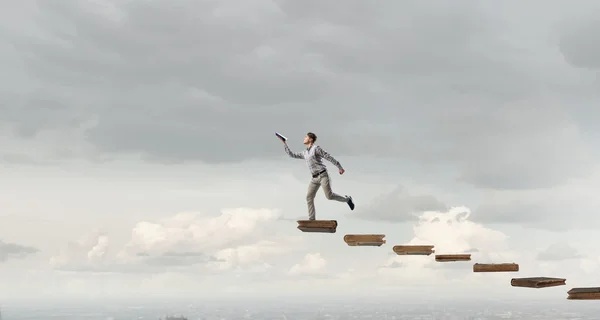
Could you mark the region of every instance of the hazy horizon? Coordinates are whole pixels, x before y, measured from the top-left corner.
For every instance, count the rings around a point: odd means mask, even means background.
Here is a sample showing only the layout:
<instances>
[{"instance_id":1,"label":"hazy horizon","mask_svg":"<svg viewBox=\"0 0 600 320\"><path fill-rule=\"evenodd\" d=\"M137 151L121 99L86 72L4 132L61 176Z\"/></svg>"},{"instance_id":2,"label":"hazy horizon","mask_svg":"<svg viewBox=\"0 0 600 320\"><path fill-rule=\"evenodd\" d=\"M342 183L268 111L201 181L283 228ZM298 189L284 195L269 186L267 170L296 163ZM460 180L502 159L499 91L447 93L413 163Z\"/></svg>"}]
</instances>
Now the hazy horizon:
<instances>
[{"instance_id":1,"label":"hazy horizon","mask_svg":"<svg viewBox=\"0 0 600 320\"><path fill-rule=\"evenodd\" d=\"M565 300L561 303L552 303L548 301L496 301L492 300L460 301L447 301L443 303L432 303L428 301L408 303L404 301L372 301L367 303L360 301L287 301L283 303L266 302L258 303L249 302L241 303L208 303L191 299L186 302L157 302L133 304L120 303L112 304L108 303L59 305L41 307L11 306L3 309L4 319L25 320L56 318L65 320L78 319L107 319L116 320L137 318L138 319L156 319L168 315L185 316L189 319L311 319L371 319L375 316L379 319L532 319L598 319L596 304L587 302L579 303Z\"/></svg>"}]
</instances>

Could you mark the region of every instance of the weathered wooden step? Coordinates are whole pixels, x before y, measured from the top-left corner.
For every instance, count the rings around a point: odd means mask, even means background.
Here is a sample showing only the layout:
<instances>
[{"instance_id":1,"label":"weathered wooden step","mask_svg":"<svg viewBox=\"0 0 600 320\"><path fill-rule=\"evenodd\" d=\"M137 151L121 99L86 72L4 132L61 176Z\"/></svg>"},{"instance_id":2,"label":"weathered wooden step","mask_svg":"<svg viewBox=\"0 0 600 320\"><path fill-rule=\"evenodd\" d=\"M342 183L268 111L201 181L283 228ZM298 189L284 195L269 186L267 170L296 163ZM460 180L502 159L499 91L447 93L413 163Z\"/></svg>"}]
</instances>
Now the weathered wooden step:
<instances>
[{"instance_id":1,"label":"weathered wooden step","mask_svg":"<svg viewBox=\"0 0 600 320\"><path fill-rule=\"evenodd\" d=\"M310 232L331 233L335 233L337 228L337 220L297 220L298 226L297 228L303 232Z\"/></svg>"},{"instance_id":2,"label":"weathered wooden step","mask_svg":"<svg viewBox=\"0 0 600 320\"><path fill-rule=\"evenodd\" d=\"M435 252L434 247L433 245L397 245L393 247L393 251L398 255L430 255Z\"/></svg>"},{"instance_id":3,"label":"weathered wooden step","mask_svg":"<svg viewBox=\"0 0 600 320\"><path fill-rule=\"evenodd\" d=\"M441 254L435 256L435 260L439 262L446 262L465 261L470 261L471 259L471 254Z\"/></svg>"},{"instance_id":4,"label":"weathered wooden step","mask_svg":"<svg viewBox=\"0 0 600 320\"><path fill-rule=\"evenodd\" d=\"M568 291L568 295L567 299L572 300L600 300L600 287L581 287L579 288L572 288L572 289Z\"/></svg>"},{"instance_id":5,"label":"weathered wooden step","mask_svg":"<svg viewBox=\"0 0 600 320\"><path fill-rule=\"evenodd\" d=\"M531 277L527 278L513 278L511 281L511 285L515 287L541 288L544 288L558 286L566 284L566 279L562 278L542 277Z\"/></svg>"},{"instance_id":6,"label":"weathered wooden step","mask_svg":"<svg viewBox=\"0 0 600 320\"><path fill-rule=\"evenodd\" d=\"M485 264L475 263L473 266L473 272L518 272L519 270L519 265L515 263L509 263L489 264Z\"/></svg>"},{"instance_id":7,"label":"weathered wooden step","mask_svg":"<svg viewBox=\"0 0 600 320\"><path fill-rule=\"evenodd\" d=\"M380 246L386 243L386 239L382 239L386 236L383 234L349 234L344 236L344 241L350 246Z\"/></svg>"}]
</instances>

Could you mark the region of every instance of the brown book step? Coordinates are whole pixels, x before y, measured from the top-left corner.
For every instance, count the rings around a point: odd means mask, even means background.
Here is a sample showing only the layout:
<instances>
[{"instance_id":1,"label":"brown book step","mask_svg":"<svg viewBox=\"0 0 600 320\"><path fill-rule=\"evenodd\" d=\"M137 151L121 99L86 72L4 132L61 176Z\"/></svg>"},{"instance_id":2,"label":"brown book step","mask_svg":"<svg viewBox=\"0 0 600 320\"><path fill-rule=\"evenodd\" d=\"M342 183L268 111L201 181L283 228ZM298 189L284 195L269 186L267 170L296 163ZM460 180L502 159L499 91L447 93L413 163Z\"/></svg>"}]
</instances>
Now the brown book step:
<instances>
[{"instance_id":1,"label":"brown book step","mask_svg":"<svg viewBox=\"0 0 600 320\"><path fill-rule=\"evenodd\" d=\"M600 287L582 287L580 288L572 288L572 289L568 291L568 295L567 299L572 300L600 300Z\"/></svg>"},{"instance_id":2,"label":"brown book step","mask_svg":"<svg viewBox=\"0 0 600 320\"><path fill-rule=\"evenodd\" d=\"M335 233L337 228L337 220L297 220L298 226L297 228L303 232L308 232L329 233Z\"/></svg>"},{"instance_id":3,"label":"brown book step","mask_svg":"<svg viewBox=\"0 0 600 320\"><path fill-rule=\"evenodd\" d=\"M430 255L435 252L434 247L434 245L397 245L393 247L393 251L398 255Z\"/></svg>"},{"instance_id":4,"label":"brown book step","mask_svg":"<svg viewBox=\"0 0 600 320\"><path fill-rule=\"evenodd\" d=\"M511 281L511 285L515 287L541 288L551 287L558 286L566 284L566 279L562 278L542 277L532 277L528 278L513 278Z\"/></svg>"},{"instance_id":5,"label":"brown book step","mask_svg":"<svg viewBox=\"0 0 600 320\"><path fill-rule=\"evenodd\" d=\"M509 263L489 264L485 264L475 263L473 266L473 272L518 272L519 270L519 265L515 263Z\"/></svg>"},{"instance_id":6,"label":"brown book step","mask_svg":"<svg viewBox=\"0 0 600 320\"><path fill-rule=\"evenodd\" d=\"M440 254L442 255L437 255L435 256L435 260L439 262L445 262L466 261L470 261L471 259L471 254Z\"/></svg>"},{"instance_id":7,"label":"brown book step","mask_svg":"<svg viewBox=\"0 0 600 320\"><path fill-rule=\"evenodd\" d=\"M386 243L386 239L382 239L386 236L383 234L349 234L344 236L344 241L350 246L380 246Z\"/></svg>"}]
</instances>

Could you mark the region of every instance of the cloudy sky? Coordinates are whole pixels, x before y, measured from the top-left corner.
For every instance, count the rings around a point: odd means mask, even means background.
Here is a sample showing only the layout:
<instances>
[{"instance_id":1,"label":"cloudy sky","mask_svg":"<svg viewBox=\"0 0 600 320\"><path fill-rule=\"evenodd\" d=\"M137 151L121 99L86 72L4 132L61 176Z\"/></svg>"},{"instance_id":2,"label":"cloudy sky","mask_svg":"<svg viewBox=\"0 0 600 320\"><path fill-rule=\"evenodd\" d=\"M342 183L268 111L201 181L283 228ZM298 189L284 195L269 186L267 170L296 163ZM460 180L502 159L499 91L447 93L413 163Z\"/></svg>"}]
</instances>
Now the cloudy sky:
<instances>
[{"instance_id":1,"label":"cloudy sky","mask_svg":"<svg viewBox=\"0 0 600 320\"><path fill-rule=\"evenodd\" d=\"M358 293L428 296L431 289L446 297L481 295L565 298L568 288L599 283L600 254L594 244L599 242L600 185L598 111L600 100L600 22L594 14L600 7L598 1L442 1L315 1L269 0L211 1L21 0L0 11L0 58L3 64L0 91L0 189L0 299L20 297L211 296L253 296ZM334 192L354 196L355 212L342 203L325 200L322 190L316 195L317 218L339 220L337 234L308 234L297 231L295 219L307 217L305 198L309 177L305 162L289 158L273 131L285 134L293 151L300 151L307 130L318 134L318 144L339 160L347 171L341 177L329 163ZM391 246L409 243L435 244L437 253L472 252L472 263L436 263L432 257L395 257ZM567 286L534 291L510 288L510 277L546 276L567 278ZM346 233L384 233L388 243L378 248L347 247L342 238ZM516 262L522 267L520 274L472 274L473 262Z\"/></svg>"}]
</instances>

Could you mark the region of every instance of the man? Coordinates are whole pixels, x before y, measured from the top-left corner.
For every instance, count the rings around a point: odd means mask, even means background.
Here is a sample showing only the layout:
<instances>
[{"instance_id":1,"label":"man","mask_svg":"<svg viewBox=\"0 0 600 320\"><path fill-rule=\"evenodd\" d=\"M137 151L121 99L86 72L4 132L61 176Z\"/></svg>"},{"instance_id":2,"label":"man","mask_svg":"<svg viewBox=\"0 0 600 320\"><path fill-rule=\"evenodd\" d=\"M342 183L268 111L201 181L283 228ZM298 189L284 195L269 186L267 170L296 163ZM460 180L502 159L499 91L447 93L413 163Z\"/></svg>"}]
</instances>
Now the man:
<instances>
[{"instance_id":1,"label":"man","mask_svg":"<svg viewBox=\"0 0 600 320\"><path fill-rule=\"evenodd\" d=\"M308 207L309 220L316 220L315 215L314 198L320 186L322 186L327 200L334 200L347 203L352 211L355 208L354 204L350 196L343 197L337 194L332 192L330 179L326 168L321 159L324 158L336 166L339 170L341 176L345 171L339 162L335 159L319 146L314 145L318 137L314 133L310 132L304 137L304 144L306 148L303 152L299 153L292 152L284 139L280 138L284 144L286 153L291 157L297 159L305 159L307 165L312 176L312 180L309 184L306 199Z\"/></svg>"}]
</instances>

